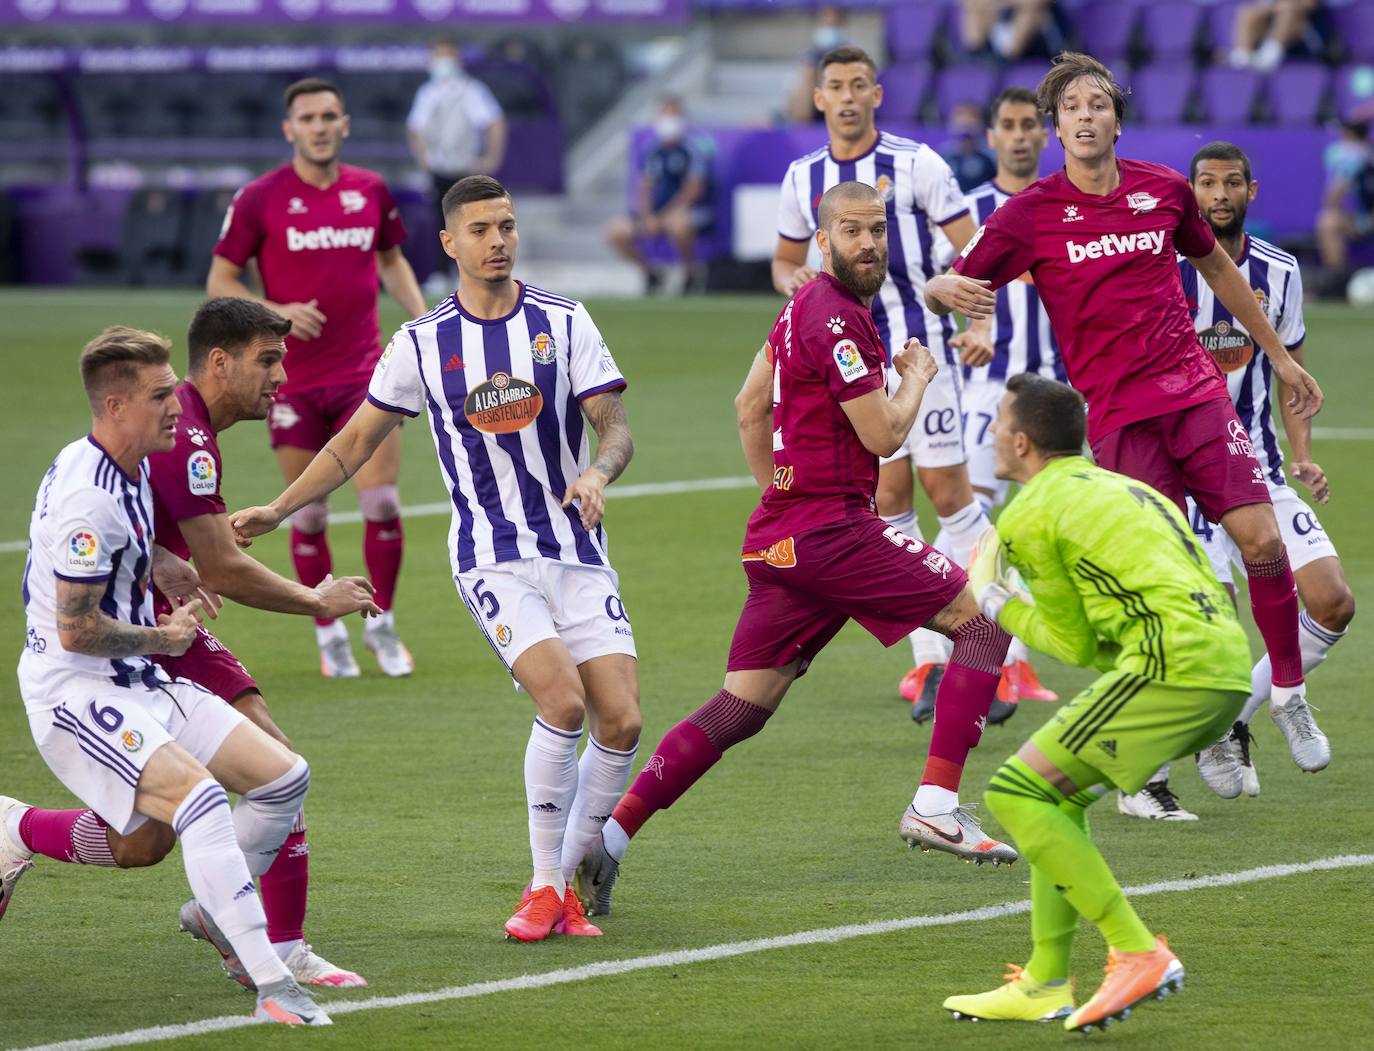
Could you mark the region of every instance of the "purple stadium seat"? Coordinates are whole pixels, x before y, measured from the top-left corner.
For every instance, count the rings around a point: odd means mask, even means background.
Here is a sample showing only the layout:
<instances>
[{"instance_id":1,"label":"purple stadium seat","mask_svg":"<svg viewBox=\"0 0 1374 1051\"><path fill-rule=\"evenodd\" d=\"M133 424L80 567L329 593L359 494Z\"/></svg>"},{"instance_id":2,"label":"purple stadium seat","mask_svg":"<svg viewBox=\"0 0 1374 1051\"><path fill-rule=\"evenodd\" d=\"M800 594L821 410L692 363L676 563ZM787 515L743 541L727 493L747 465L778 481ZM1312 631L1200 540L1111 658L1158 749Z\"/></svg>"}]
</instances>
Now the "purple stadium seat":
<instances>
[{"instance_id":1,"label":"purple stadium seat","mask_svg":"<svg viewBox=\"0 0 1374 1051\"><path fill-rule=\"evenodd\" d=\"M1139 7L1135 0L1095 0L1081 8L1074 20L1081 49L1095 56L1106 54L1119 55L1126 52L1139 15Z\"/></svg>"},{"instance_id":2,"label":"purple stadium seat","mask_svg":"<svg viewBox=\"0 0 1374 1051\"><path fill-rule=\"evenodd\" d=\"M1250 70L1238 70L1223 66L1205 69L1202 75L1201 92L1203 107L1209 120L1224 124L1245 124L1250 122L1256 98L1262 86L1262 75Z\"/></svg>"},{"instance_id":3,"label":"purple stadium seat","mask_svg":"<svg viewBox=\"0 0 1374 1051\"><path fill-rule=\"evenodd\" d=\"M936 89L940 120L945 120L954 106L963 103L971 103L982 107L987 105L996 93L1000 73L995 68L982 65L951 66L941 73Z\"/></svg>"},{"instance_id":4,"label":"purple stadium seat","mask_svg":"<svg viewBox=\"0 0 1374 1051\"><path fill-rule=\"evenodd\" d=\"M1049 61L1044 59L1038 60L1022 61L1009 66L1004 72L1001 83L1002 87L1024 87L1034 91L1040 81L1048 71L1050 67Z\"/></svg>"},{"instance_id":5,"label":"purple stadium seat","mask_svg":"<svg viewBox=\"0 0 1374 1051\"><path fill-rule=\"evenodd\" d=\"M1137 71L1129 81L1132 92L1130 98L1137 117L1144 123L1160 125L1183 123L1189 102L1194 94L1196 74L1189 65L1165 64L1145 67Z\"/></svg>"},{"instance_id":6,"label":"purple stadium seat","mask_svg":"<svg viewBox=\"0 0 1374 1051\"><path fill-rule=\"evenodd\" d=\"M1170 0L1170 2L1151 3L1146 5L1143 12L1143 33L1145 42L1156 63L1187 60L1191 58L1202 15L1202 9L1190 0Z\"/></svg>"},{"instance_id":7,"label":"purple stadium seat","mask_svg":"<svg viewBox=\"0 0 1374 1051\"><path fill-rule=\"evenodd\" d=\"M1328 11L1334 33L1344 44L1349 58L1374 61L1374 0L1356 0L1352 3L1330 7Z\"/></svg>"},{"instance_id":8,"label":"purple stadium seat","mask_svg":"<svg viewBox=\"0 0 1374 1051\"><path fill-rule=\"evenodd\" d=\"M894 62L927 61L931 56L935 40L943 33L951 9L943 4L927 0L922 3L901 4L890 9L887 20L887 45L890 58Z\"/></svg>"},{"instance_id":9,"label":"purple stadium seat","mask_svg":"<svg viewBox=\"0 0 1374 1051\"><path fill-rule=\"evenodd\" d=\"M1286 63L1270 75L1268 96L1277 124L1296 126L1309 126L1315 123L1329 86L1330 73L1326 66L1314 63Z\"/></svg>"},{"instance_id":10,"label":"purple stadium seat","mask_svg":"<svg viewBox=\"0 0 1374 1051\"><path fill-rule=\"evenodd\" d=\"M1374 71L1368 63L1351 63L1336 70L1332 83L1336 115L1342 119L1359 109L1365 120L1374 115Z\"/></svg>"},{"instance_id":11,"label":"purple stadium seat","mask_svg":"<svg viewBox=\"0 0 1374 1051\"><path fill-rule=\"evenodd\" d=\"M884 71L879 78L884 94L878 117L884 123L898 122L914 122L919 120L922 107L929 92L932 75L930 67L922 62L892 67Z\"/></svg>"},{"instance_id":12,"label":"purple stadium seat","mask_svg":"<svg viewBox=\"0 0 1374 1051\"><path fill-rule=\"evenodd\" d=\"M1241 5L1240 0L1223 0L1209 7L1206 13L1206 24L1204 30L1204 36L1212 49L1228 53L1233 45L1236 14Z\"/></svg>"}]
</instances>

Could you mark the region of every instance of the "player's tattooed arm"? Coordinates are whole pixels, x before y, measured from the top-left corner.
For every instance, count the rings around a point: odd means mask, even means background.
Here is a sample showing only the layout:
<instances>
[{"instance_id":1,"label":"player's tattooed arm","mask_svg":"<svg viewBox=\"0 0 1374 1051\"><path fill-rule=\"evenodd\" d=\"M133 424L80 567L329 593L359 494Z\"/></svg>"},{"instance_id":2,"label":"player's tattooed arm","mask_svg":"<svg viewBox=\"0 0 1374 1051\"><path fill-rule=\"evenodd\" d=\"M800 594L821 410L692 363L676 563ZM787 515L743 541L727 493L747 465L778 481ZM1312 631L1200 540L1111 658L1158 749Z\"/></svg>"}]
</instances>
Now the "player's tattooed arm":
<instances>
[{"instance_id":1,"label":"player's tattooed arm","mask_svg":"<svg viewBox=\"0 0 1374 1051\"><path fill-rule=\"evenodd\" d=\"M100 601L106 589L106 583L84 584L58 579L56 583L56 622L62 644L67 650L92 656L118 658L151 652L162 652L156 643L160 641L161 629L150 629L111 618L100 609Z\"/></svg>"},{"instance_id":2,"label":"player's tattooed arm","mask_svg":"<svg viewBox=\"0 0 1374 1051\"><path fill-rule=\"evenodd\" d=\"M634 450L632 438L622 398L618 391L609 391L586 399L582 404L583 411L598 436L596 456L591 466L603 474L608 484L620 476L632 458Z\"/></svg>"}]
</instances>

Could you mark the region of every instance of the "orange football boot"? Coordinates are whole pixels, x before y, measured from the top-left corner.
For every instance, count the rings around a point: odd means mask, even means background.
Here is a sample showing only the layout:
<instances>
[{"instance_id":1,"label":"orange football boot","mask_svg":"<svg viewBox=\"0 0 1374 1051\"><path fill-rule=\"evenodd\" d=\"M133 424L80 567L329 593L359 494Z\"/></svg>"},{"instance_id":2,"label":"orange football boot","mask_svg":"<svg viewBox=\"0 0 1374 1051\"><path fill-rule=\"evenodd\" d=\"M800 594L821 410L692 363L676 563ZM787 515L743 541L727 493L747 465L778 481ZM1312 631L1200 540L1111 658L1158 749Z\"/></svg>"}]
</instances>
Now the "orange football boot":
<instances>
[{"instance_id":1,"label":"orange football boot","mask_svg":"<svg viewBox=\"0 0 1374 1051\"><path fill-rule=\"evenodd\" d=\"M1017 695L1020 699L1048 702L1054 702L1059 700L1058 694L1042 685L1031 663L1027 660L1018 660L1008 670L1007 675Z\"/></svg>"},{"instance_id":2,"label":"orange football boot","mask_svg":"<svg viewBox=\"0 0 1374 1051\"><path fill-rule=\"evenodd\" d=\"M1154 949L1143 952L1128 953L1109 948L1104 981L1089 1001L1067 1018L1064 1024L1066 1030L1086 1032L1129 1018L1134 1007L1148 1000L1163 1000L1171 993L1181 991L1185 970L1162 936L1157 936Z\"/></svg>"},{"instance_id":3,"label":"orange football boot","mask_svg":"<svg viewBox=\"0 0 1374 1051\"><path fill-rule=\"evenodd\" d=\"M571 936L602 936L603 931L588 920L584 909L571 884L569 884L564 895L561 918L553 929L555 933Z\"/></svg>"},{"instance_id":4,"label":"orange football boot","mask_svg":"<svg viewBox=\"0 0 1374 1051\"><path fill-rule=\"evenodd\" d=\"M545 939L563 918L564 910L564 901L551 886L545 886L525 895L504 927L508 937L524 942L533 942Z\"/></svg>"}]
</instances>

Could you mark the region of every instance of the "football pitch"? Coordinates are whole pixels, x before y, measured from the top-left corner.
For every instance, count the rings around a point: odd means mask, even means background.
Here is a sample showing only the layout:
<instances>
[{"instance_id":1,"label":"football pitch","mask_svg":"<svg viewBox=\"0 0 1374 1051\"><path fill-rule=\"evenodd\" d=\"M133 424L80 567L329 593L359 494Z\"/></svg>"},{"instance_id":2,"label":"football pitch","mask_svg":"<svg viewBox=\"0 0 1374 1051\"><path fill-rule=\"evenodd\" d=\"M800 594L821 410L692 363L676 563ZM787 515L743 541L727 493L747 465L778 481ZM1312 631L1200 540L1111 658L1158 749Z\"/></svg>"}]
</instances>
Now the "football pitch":
<instances>
[{"instance_id":1,"label":"football pitch","mask_svg":"<svg viewBox=\"0 0 1374 1051\"><path fill-rule=\"evenodd\" d=\"M383 679L351 623L362 679L322 680L308 620L227 607L214 628L257 677L278 722L310 762L311 906L305 936L323 956L369 977L370 988L319 994L336 1025L307 1032L234 1028L253 1010L252 996L224 978L210 947L177 933L177 909L189 893L178 856L153 869L114 872L38 859L0 927L0 1048L105 1047L170 1036L187 1047L620 1048L1058 1047L1071 1038L1058 1027L955 1023L939 1005L948 994L986 990L1029 954L1028 868L970 867L946 855L907 852L895 829L918 777L931 731L914 726L895 688L911 657L904 643L888 652L852 624L830 645L760 736L736 748L677 805L648 823L627 852L604 938L506 943L501 927L529 874L521 761L534 709L507 678L454 592L445 547L448 520L426 418L407 425L402 494L411 514L396 619L418 669L409 680ZM1109 798L1092 809L1093 832L1123 884L1150 890L1136 902L1147 925L1166 934L1188 971L1185 993L1091 1039L1129 1048L1365 1047L1373 1027L1374 736L1371 731L1363 612L1309 689L1335 756L1326 772L1301 775L1266 714L1255 721L1261 797L1216 799L1181 761L1173 781L1195 824L1124 819ZM607 507L606 525L639 650L644 726L640 764L667 729L717 690L745 583L736 552L755 495L738 449L732 399L781 302L769 296L589 303L631 386L625 397L638 451ZM155 329L175 338L174 366L184 368L184 331L198 296L173 292L5 290L0 432L7 500L0 504L0 574L11 582L0 625L16 661L25 635L19 585L33 492L54 454L89 426L75 362L84 341L111 322ZM1373 487L1369 465L1374 449L1374 311L1312 305L1306 359L1327 394L1314 451L1332 481L1332 502L1320 511L1359 601L1374 593ZM45 806L75 805L36 753L12 672L0 693L0 792ZM281 489L262 423L241 423L222 436L230 509L268 500ZM964 798L977 801L990 774L1054 709L1028 701L1007 725L989 729L966 770ZM1096 929L1083 925L1073 959L1081 1003L1100 981L1104 950ZM330 528L336 571L362 572L360 525L349 519ZM1066 698L1091 676L1037 657L1044 680ZM290 574L285 538L280 533L255 543L256 556ZM339 493L335 512L357 510L351 492ZM934 515L922 504L922 528L934 535ZM388 302L384 331L401 320Z\"/></svg>"}]
</instances>

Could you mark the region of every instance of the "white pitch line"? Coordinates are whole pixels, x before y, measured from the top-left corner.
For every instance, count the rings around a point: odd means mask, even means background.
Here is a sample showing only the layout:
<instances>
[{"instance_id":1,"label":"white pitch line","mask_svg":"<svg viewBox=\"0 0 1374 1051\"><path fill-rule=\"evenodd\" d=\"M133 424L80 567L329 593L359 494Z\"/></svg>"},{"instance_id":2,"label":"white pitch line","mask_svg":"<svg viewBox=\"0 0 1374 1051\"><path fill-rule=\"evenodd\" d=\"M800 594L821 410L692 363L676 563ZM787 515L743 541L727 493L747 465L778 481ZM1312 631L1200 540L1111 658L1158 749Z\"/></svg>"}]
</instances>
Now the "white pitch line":
<instances>
[{"instance_id":1,"label":"white pitch line","mask_svg":"<svg viewBox=\"0 0 1374 1051\"><path fill-rule=\"evenodd\" d=\"M649 496L754 488L758 486L754 478L737 476L693 480L646 483L607 488L605 495L608 500ZM402 510L402 517L414 518L450 514L453 506L450 501L405 506ZM349 524L362 522L360 511L346 511L329 514L330 524ZM28 540L0 541L0 554L27 552Z\"/></svg>"},{"instance_id":2,"label":"white pitch line","mask_svg":"<svg viewBox=\"0 0 1374 1051\"><path fill-rule=\"evenodd\" d=\"M1030 901L1022 900L952 913L909 917L809 930L785 935L662 953L409 994L337 1002L326 1006L332 1016L381 1009L460 1000L507 992L524 991L653 969L684 966L784 948L841 942L855 938L907 930L997 919L1029 912ZM1124 888L1126 895L1135 897L1229 886L1308 873L1374 865L1374 854L1332 856L1309 862L1262 866L1245 870ZM251 1016L235 1015L35 1046L14 1051L92 1051L181 1038L257 1025Z\"/></svg>"}]
</instances>

